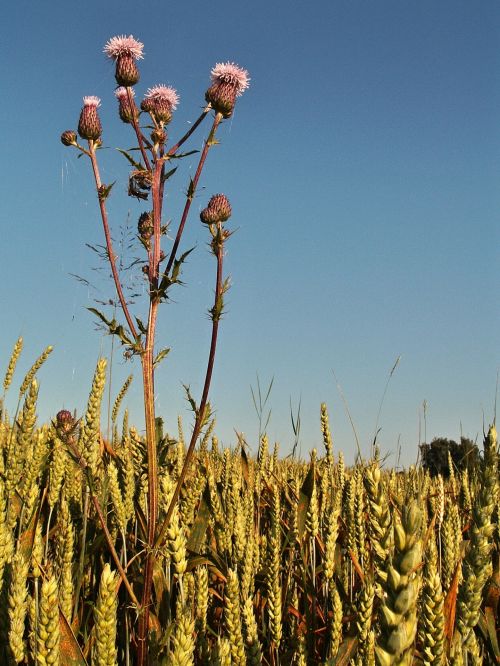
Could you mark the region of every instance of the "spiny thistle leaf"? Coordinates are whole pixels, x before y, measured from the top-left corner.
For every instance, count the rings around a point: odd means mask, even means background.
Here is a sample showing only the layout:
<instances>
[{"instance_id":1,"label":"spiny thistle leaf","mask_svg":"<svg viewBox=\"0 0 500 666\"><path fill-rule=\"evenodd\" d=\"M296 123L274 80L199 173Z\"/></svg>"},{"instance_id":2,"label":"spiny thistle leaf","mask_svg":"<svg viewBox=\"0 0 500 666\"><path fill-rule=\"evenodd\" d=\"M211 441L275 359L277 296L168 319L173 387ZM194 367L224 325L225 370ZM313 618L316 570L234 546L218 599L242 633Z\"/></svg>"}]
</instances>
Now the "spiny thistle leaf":
<instances>
[{"instance_id":1,"label":"spiny thistle leaf","mask_svg":"<svg viewBox=\"0 0 500 666\"><path fill-rule=\"evenodd\" d=\"M117 148L118 152L125 156L129 163L133 166L138 170L144 170L145 168L143 164L134 160L134 158L126 151L122 149Z\"/></svg>"},{"instance_id":2,"label":"spiny thistle leaf","mask_svg":"<svg viewBox=\"0 0 500 666\"><path fill-rule=\"evenodd\" d=\"M157 355L153 363L153 367L156 368L163 359L167 356L171 349L172 348L165 348L161 350L160 350Z\"/></svg>"},{"instance_id":3,"label":"spiny thistle leaf","mask_svg":"<svg viewBox=\"0 0 500 666\"><path fill-rule=\"evenodd\" d=\"M166 182L177 170L178 167L174 167L165 173L162 178L162 182Z\"/></svg>"}]
</instances>

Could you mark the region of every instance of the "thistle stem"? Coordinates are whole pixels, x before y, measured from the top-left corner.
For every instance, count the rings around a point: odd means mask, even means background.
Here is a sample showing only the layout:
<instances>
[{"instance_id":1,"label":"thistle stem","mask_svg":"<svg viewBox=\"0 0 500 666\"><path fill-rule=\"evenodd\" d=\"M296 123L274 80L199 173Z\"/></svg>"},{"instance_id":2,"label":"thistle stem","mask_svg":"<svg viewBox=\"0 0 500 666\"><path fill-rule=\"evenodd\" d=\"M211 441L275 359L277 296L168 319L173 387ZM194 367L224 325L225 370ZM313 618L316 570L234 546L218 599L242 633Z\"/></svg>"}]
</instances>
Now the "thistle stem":
<instances>
[{"instance_id":1,"label":"thistle stem","mask_svg":"<svg viewBox=\"0 0 500 666\"><path fill-rule=\"evenodd\" d=\"M185 457L183 466L180 474L165 517L158 534L155 546L161 547L174 509L179 497L181 489L188 471L194 451L195 446L200 433L207 403L212 376L216 350L220 315L216 314L218 305L223 292L222 272L223 266L223 243L220 243L217 249L217 270L215 294L214 309L214 314L212 320L212 329L210 349L205 379L200 405L198 410L192 435L188 449Z\"/></svg>"},{"instance_id":2,"label":"thistle stem","mask_svg":"<svg viewBox=\"0 0 500 666\"><path fill-rule=\"evenodd\" d=\"M170 157L174 155L177 151L189 138L194 132L204 119L210 110L212 105L208 104L205 108L201 114L188 131L167 153L167 156Z\"/></svg>"},{"instance_id":3,"label":"thistle stem","mask_svg":"<svg viewBox=\"0 0 500 666\"><path fill-rule=\"evenodd\" d=\"M151 167L146 151L144 147L144 138L142 134L136 117L133 111L134 107L134 103L132 95L132 91L131 87L126 87L131 119L131 123L134 129L137 139L142 157L144 161L145 167L148 171L151 171Z\"/></svg>"},{"instance_id":4,"label":"thistle stem","mask_svg":"<svg viewBox=\"0 0 500 666\"><path fill-rule=\"evenodd\" d=\"M164 273L168 275L174 261L189 212L203 167L210 147L214 144L215 133L222 119L222 113L216 113L211 130L208 137L205 142L196 172L189 189L186 202L184 208L176 236L167 264Z\"/></svg>"},{"instance_id":5,"label":"thistle stem","mask_svg":"<svg viewBox=\"0 0 500 666\"><path fill-rule=\"evenodd\" d=\"M148 476L148 497L147 552L144 573L144 581L142 601L142 612L139 620L137 657L139 666L146 664L147 656L147 638L149 619L149 609L152 590L153 572L155 558L153 549L155 540L156 528L158 513L158 482L157 449L154 398L154 350L155 334L159 301L155 292L158 286L161 235L162 191L162 180L164 160L160 157L155 160L152 186L153 208L153 235L154 241L153 250L150 256L149 272L150 288L150 301L147 331L144 349L141 359L142 366L146 433Z\"/></svg>"},{"instance_id":6,"label":"thistle stem","mask_svg":"<svg viewBox=\"0 0 500 666\"><path fill-rule=\"evenodd\" d=\"M80 563L80 569L79 588L83 577L83 568L85 552L84 547L85 545L86 523L89 495L93 503L103 530L109 549L122 580L127 590L132 602L140 609L140 604L134 592L114 546L113 541L106 524L106 520L103 513L98 499L91 487L91 481L88 475L89 470L86 461L83 459L78 450L73 444L68 443L76 462L87 477L87 486L85 491L84 510L84 524L82 540L82 547ZM76 595L75 603L74 616L77 614L78 595Z\"/></svg>"},{"instance_id":7,"label":"thistle stem","mask_svg":"<svg viewBox=\"0 0 500 666\"><path fill-rule=\"evenodd\" d=\"M130 332L135 339L137 339L137 333L124 296L116 264L115 256L113 250L112 241L109 227L107 211L104 199L99 195L99 191L102 185L99 169L96 156L95 148L93 140L89 140L89 152L98 194L99 204L103 226L105 236L107 252L115 285L117 292Z\"/></svg>"}]
</instances>

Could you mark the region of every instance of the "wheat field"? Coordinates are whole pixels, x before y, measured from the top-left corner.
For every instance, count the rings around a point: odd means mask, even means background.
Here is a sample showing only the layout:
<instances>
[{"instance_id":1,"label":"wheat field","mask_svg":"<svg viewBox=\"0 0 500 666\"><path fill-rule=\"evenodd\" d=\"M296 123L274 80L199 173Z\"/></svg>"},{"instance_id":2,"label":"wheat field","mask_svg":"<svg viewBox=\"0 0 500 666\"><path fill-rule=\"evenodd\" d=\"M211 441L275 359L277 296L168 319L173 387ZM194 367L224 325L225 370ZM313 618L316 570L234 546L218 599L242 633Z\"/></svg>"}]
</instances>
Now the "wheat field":
<instances>
[{"instance_id":1,"label":"wheat field","mask_svg":"<svg viewBox=\"0 0 500 666\"><path fill-rule=\"evenodd\" d=\"M281 458L264 433L255 457L242 439L232 448L220 448L213 418L205 425L173 515L157 540L149 624L150 665L287 665L498 664L499 528L497 441L494 425L485 436L482 463L473 473L451 470L446 480L415 466L402 472L387 468L376 447L372 458L347 467L332 438L326 405L321 405L320 418L324 450L312 450L308 459ZM108 442L101 432L101 404L105 388L106 361L98 361L85 413L79 418L63 409L49 423L37 424L38 370L50 352L49 347L33 366L19 388L17 408L11 415L3 407L0 430L0 664L134 665L142 578L141 562L146 546L148 490L145 441L123 407L129 379L117 396L111 416L112 434ZM183 465L186 448L180 419L174 436L164 433L157 422L160 525ZM14 368L22 345L18 343L5 374L3 406L12 387Z\"/></svg>"}]
</instances>

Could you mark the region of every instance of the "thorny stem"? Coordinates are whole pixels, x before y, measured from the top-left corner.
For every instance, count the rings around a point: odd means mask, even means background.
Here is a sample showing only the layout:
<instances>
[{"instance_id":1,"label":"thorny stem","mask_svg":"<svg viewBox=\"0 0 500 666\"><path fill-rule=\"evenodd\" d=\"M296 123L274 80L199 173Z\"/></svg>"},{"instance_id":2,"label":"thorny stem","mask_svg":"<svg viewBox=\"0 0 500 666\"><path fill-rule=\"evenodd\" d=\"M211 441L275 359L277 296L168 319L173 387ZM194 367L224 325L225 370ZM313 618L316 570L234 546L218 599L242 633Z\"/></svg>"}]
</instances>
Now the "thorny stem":
<instances>
[{"instance_id":1,"label":"thorny stem","mask_svg":"<svg viewBox=\"0 0 500 666\"><path fill-rule=\"evenodd\" d=\"M161 213L162 205L163 179L165 157L160 155L155 162L152 187L153 207L153 228L154 243L149 272L151 293L146 340L144 350L141 358L142 364L146 429L146 437L148 457L148 545L144 573L144 584L137 640L138 644L137 659L138 666L144 666L147 662L147 638L155 556L154 552L158 512L158 488L157 449L154 404L154 362L153 358L157 311L159 303L156 293L160 272ZM167 274L173 262L189 212L191 202L205 162L209 147L213 145L215 132L222 118L222 114L217 114L210 133L205 143L184 210L174 246L169 259L170 264L164 273ZM203 397L190 446L185 463L191 456L199 433L206 404L214 361L218 322L214 322L215 332L213 328L209 364ZM222 288L222 245L220 251L220 264L217 273L216 299ZM202 114L191 130L179 143L184 142L201 122L205 114ZM181 485L187 470L186 464L180 477ZM167 518L170 520L173 504ZM180 485L177 493L176 498L180 490ZM166 528L164 523L162 531Z\"/></svg>"},{"instance_id":2,"label":"thorny stem","mask_svg":"<svg viewBox=\"0 0 500 666\"><path fill-rule=\"evenodd\" d=\"M220 317L217 313L217 309L223 294L222 270L223 268L223 243L221 242L217 248L217 270L215 294L214 307L212 321L212 329L210 349L205 379L201 401L199 406L191 439L185 458L184 463L166 514L158 534L155 546L160 548L163 541L175 506L178 500L182 486L188 471L204 418L212 376L217 342L218 329Z\"/></svg>"},{"instance_id":3,"label":"thorny stem","mask_svg":"<svg viewBox=\"0 0 500 666\"><path fill-rule=\"evenodd\" d=\"M204 145L196 172L189 189L185 205L177 233L164 273L168 275L174 261L191 205L202 170L210 147L214 144L216 130L222 119L222 113L216 113L210 133Z\"/></svg>"},{"instance_id":4,"label":"thorny stem","mask_svg":"<svg viewBox=\"0 0 500 666\"><path fill-rule=\"evenodd\" d=\"M144 161L145 167L148 171L151 171L151 167L146 151L144 147L144 140L139 126L138 121L133 112L134 104L131 87L126 87L131 119L131 123L135 131L141 154Z\"/></svg>"},{"instance_id":5,"label":"thorny stem","mask_svg":"<svg viewBox=\"0 0 500 666\"><path fill-rule=\"evenodd\" d=\"M99 204L107 248L107 252L116 289L130 332L135 340L137 337L137 333L124 296L120 280L116 266L116 261L112 245L112 241L109 226L107 212L104 198L100 197L100 189L102 185L100 174L97 162L94 141L89 139L89 152L98 194Z\"/></svg>"},{"instance_id":6,"label":"thorny stem","mask_svg":"<svg viewBox=\"0 0 500 666\"><path fill-rule=\"evenodd\" d=\"M141 357L142 366L146 433L148 476L148 497L147 552L144 573L144 581L142 601L142 612L139 619L138 636L138 650L137 654L139 666L143 666L147 659L147 636L149 620L149 607L152 589L154 558L153 549L155 538L158 510L158 480L156 431L154 401L154 348L157 313L159 302L156 292L158 284L161 234L162 191L163 159L160 157L155 160L152 186L153 208L153 231L154 243L149 266L150 301L147 330L144 351Z\"/></svg>"},{"instance_id":7,"label":"thorny stem","mask_svg":"<svg viewBox=\"0 0 500 666\"><path fill-rule=\"evenodd\" d=\"M191 136L206 116L211 108L210 104L205 107L205 108L201 114L188 131L167 153L167 156L170 157L175 154L180 147Z\"/></svg>"}]
</instances>

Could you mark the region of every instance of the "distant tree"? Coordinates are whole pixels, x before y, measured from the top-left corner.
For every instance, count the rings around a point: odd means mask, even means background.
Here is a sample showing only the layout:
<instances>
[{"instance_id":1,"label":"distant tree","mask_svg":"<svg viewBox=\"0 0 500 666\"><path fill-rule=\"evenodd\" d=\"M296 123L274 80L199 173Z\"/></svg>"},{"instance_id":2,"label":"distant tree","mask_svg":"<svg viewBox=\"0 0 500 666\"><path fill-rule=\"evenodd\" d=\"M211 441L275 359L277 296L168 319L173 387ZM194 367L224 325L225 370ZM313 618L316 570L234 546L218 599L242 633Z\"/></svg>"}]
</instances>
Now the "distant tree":
<instances>
[{"instance_id":1,"label":"distant tree","mask_svg":"<svg viewBox=\"0 0 500 666\"><path fill-rule=\"evenodd\" d=\"M422 465L433 476L440 474L446 479L449 475L448 452L450 452L455 469L462 472L466 467L471 474L477 467L480 459L479 450L476 444L471 440L461 436L460 443L444 438L434 438L430 444L426 443L420 445L420 449Z\"/></svg>"}]
</instances>

